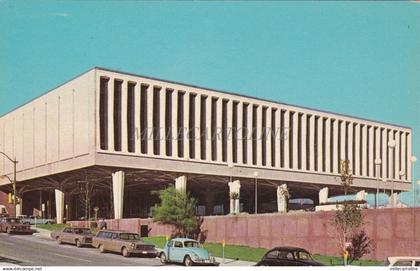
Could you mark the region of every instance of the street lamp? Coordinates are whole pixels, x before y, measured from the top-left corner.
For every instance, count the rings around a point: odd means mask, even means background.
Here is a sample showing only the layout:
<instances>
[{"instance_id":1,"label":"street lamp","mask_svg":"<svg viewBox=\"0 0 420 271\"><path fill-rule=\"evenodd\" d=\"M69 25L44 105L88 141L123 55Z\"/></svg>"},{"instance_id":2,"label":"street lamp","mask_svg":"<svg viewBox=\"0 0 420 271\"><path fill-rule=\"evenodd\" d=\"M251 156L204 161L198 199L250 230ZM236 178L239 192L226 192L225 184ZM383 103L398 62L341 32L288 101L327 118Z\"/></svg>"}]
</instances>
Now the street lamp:
<instances>
[{"instance_id":1,"label":"street lamp","mask_svg":"<svg viewBox=\"0 0 420 271\"><path fill-rule=\"evenodd\" d=\"M14 164L14 176L12 184L13 190L13 198L15 213L15 217L17 213L17 207L16 200L17 202L16 191L16 166L18 162L16 159L16 157L14 160L9 157L8 155L3 152L0 151L1 154L3 155Z\"/></svg>"},{"instance_id":2,"label":"street lamp","mask_svg":"<svg viewBox=\"0 0 420 271\"><path fill-rule=\"evenodd\" d=\"M395 152L393 156L392 154L392 159L390 159L390 162L391 176L389 176L391 179L392 184L391 185L392 187L391 192L391 196L393 192L394 180L396 174L394 166L394 160ZM389 140L388 143L389 152L393 151L396 145L396 142L393 140Z\"/></svg>"},{"instance_id":3,"label":"street lamp","mask_svg":"<svg viewBox=\"0 0 420 271\"><path fill-rule=\"evenodd\" d=\"M377 209L379 204L378 199L379 201L379 174L380 166L382 162L380 158L376 158L375 160L376 170L376 176L377 180L376 185L377 183L377 189L375 197L375 208Z\"/></svg>"},{"instance_id":4,"label":"street lamp","mask_svg":"<svg viewBox=\"0 0 420 271\"><path fill-rule=\"evenodd\" d=\"M229 164L228 162L228 167L230 170L230 182L232 182L232 172L231 172L234 167L234 164L230 162Z\"/></svg>"},{"instance_id":5,"label":"street lamp","mask_svg":"<svg viewBox=\"0 0 420 271\"><path fill-rule=\"evenodd\" d=\"M411 178L414 179L414 163L416 163L417 159L417 157L416 156L412 156L410 159L412 163L411 164L411 169L408 170L411 170ZM416 200L415 191L414 181L412 181L413 185L413 206L415 207L416 204L415 203ZM417 184L419 184L419 181L417 181ZM409 181L411 181L410 179Z\"/></svg>"},{"instance_id":6,"label":"street lamp","mask_svg":"<svg viewBox=\"0 0 420 271\"><path fill-rule=\"evenodd\" d=\"M258 212L257 213L258 203L258 175L259 175L257 171L255 171L253 175L254 175L255 181L255 209L254 213L257 214Z\"/></svg>"}]
</instances>

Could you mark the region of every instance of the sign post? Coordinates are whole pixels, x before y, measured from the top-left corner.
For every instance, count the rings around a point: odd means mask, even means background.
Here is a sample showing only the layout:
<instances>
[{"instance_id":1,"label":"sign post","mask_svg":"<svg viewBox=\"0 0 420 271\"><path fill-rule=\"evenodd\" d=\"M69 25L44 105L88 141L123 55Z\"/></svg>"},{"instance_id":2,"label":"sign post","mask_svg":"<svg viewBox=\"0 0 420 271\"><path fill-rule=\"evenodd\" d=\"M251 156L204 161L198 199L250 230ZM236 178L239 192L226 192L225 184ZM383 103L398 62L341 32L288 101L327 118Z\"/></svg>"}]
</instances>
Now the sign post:
<instances>
[{"instance_id":1,"label":"sign post","mask_svg":"<svg viewBox=\"0 0 420 271\"><path fill-rule=\"evenodd\" d=\"M226 263L225 262L225 250L224 252L225 248L225 241L223 238L222 243L222 264Z\"/></svg>"},{"instance_id":2,"label":"sign post","mask_svg":"<svg viewBox=\"0 0 420 271\"><path fill-rule=\"evenodd\" d=\"M347 249L346 250L345 249L343 253L344 263L345 267L347 264L348 259L349 255L349 253Z\"/></svg>"}]
</instances>

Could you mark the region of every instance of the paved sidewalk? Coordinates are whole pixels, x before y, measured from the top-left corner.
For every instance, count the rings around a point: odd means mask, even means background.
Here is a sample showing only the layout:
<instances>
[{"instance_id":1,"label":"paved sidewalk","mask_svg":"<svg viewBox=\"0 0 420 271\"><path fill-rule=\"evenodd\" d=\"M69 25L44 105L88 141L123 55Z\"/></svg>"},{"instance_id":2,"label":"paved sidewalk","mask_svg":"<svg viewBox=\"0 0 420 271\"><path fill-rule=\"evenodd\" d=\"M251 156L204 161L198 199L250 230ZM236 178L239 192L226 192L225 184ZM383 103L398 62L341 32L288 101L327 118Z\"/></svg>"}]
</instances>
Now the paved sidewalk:
<instances>
[{"instance_id":1,"label":"paved sidewalk","mask_svg":"<svg viewBox=\"0 0 420 271\"><path fill-rule=\"evenodd\" d=\"M216 261L220 263L220 266L252 266L256 264L256 262L244 261L240 260L228 259L225 258L223 264L223 259L221 258L216 257Z\"/></svg>"}]
</instances>

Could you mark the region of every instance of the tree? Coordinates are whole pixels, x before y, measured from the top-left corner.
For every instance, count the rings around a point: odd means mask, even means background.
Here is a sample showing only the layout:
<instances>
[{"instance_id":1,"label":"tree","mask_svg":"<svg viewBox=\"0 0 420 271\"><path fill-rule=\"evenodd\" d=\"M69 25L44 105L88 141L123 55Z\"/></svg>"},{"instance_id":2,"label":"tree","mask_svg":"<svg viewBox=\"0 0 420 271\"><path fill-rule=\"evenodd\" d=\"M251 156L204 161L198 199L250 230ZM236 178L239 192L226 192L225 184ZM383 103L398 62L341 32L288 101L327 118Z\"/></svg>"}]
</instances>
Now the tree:
<instances>
[{"instance_id":1,"label":"tree","mask_svg":"<svg viewBox=\"0 0 420 271\"><path fill-rule=\"evenodd\" d=\"M193 232L197 230L198 219L195 214L197 201L186 193L178 191L172 186L171 186L163 190L151 192L153 194L157 194L161 200L160 204L156 204L151 210L153 221L161 224L174 226L175 230L174 236L186 237L191 236Z\"/></svg>"},{"instance_id":2,"label":"tree","mask_svg":"<svg viewBox=\"0 0 420 271\"><path fill-rule=\"evenodd\" d=\"M341 206L338 206L337 210L335 214L334 220L338 236L338 240L342 250L346 250L346 244L351 241L351 237L363 224L363 216L361 211L357 204L353 204L346 202Z\"/></svg>"},{"instance_id":3,"label":"tree","mask_svg":"<svg viewBox=\"0 0 420 271\"><path fill-rule=\"evenodd\" d=\"M369 238L363 229L364 221L364 216L360 208L357 204L353 204L349 202L345 201L341 206L337 206L337 210L335 214L334 220L338 237L339 246L342 251L346 250L350 253L349 262L350 263L354 260L360 259L364 255L370 253L373 248L373 242Z\"/></svg>"}]
</instances>

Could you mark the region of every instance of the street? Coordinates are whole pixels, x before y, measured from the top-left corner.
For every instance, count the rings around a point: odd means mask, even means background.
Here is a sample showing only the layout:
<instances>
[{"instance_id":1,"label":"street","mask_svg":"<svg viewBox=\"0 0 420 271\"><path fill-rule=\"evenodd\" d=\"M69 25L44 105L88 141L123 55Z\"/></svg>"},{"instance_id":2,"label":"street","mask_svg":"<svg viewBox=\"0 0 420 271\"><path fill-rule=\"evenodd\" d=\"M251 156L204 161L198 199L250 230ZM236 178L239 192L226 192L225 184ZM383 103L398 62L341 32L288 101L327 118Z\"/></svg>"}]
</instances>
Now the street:
<instances>
[{"instance_id":1,"label":"street","mask_svg":"<svg viewBox=\"0 0 420 271\"><path fill-rule=\"evenodd\" d=\"M128 258L123 257L119 254L107 253L102 254L96 249L87 247L85 248L78 248L72 245L60 245L51 239L34 235L9 235L4 233L0 233L0 263L5 262L16 265L47 266L133 266L158 266L162 265L158 258L142 258L133 256Z\"/></svg>"},{"instance_id":2,"label":"street","mask_svg":"<svg viewBox=\"0 0 420 271\"><path fill-rule=\"evenodd\" d=\"M64 244L60 245L49 237L49 232L44 230L40 233L36 233L33 235L9 235L5 233L0 233L0 265L42 266L163 266L158 258L144 258L133 256L127 258L115 253L100 253L99 250L91 247L78 248L74 245ZM226 259L225 266L250 266L256 264L253 262L242 261ZM222 259L216 258L217 262L222 262ZM170 263L169 265L178 265Z\"/></svg>"}]
</instances>

